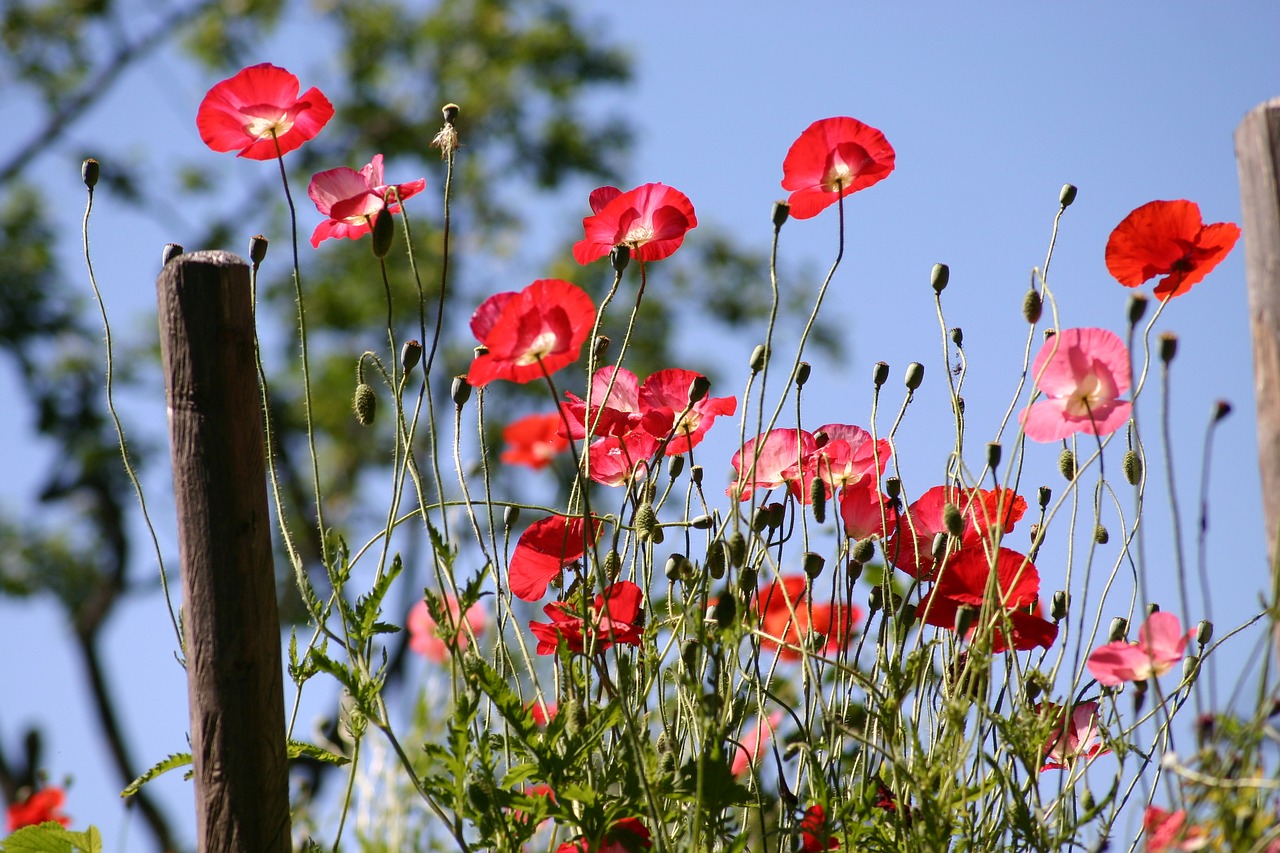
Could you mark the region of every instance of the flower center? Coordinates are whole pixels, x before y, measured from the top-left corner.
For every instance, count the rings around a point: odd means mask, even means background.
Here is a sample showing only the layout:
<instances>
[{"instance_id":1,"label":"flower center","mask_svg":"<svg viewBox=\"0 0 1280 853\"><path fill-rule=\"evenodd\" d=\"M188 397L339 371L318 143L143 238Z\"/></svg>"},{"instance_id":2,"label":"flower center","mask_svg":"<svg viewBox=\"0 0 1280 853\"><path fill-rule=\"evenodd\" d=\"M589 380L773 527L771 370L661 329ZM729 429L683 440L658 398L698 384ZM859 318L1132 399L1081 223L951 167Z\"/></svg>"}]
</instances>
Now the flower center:
<instances>
[{"instance_id":1,"label":"flower center","mask_svg":"<svg viewBox=\"0 0 1280 853\"><path fill-rule=\"evenodd\" d=\"M620 244L634 249L650 241L654 238L654 232L652 228L644 225L635 225L626 234Z\"/></svg>"},{"instance_id":2,"label":"flower center","mask_svg":"<svg viewBox=\"0 0 1280 853\"><path fill-rule=\"evenodd\" d=\"M257 139L270 138L274 130L276 138L282 136L292 128L294 122L287 110L281 110L278 106L264 105L242 108L242 113L248 120L244 126L244 130L247 135Z\"/></svg>"},{"instance_id":3,"label":"flower center","mask_svg":"<svg viewBox=\"0 0 1280 853\"><path fill-rule=\"evenodd\" d=\"M532 340L523 355L515 363L519 365L527 365L535 363L554 351L557 341L557 335L551 331L543 331Z\"/></svg>"}]
</instances>

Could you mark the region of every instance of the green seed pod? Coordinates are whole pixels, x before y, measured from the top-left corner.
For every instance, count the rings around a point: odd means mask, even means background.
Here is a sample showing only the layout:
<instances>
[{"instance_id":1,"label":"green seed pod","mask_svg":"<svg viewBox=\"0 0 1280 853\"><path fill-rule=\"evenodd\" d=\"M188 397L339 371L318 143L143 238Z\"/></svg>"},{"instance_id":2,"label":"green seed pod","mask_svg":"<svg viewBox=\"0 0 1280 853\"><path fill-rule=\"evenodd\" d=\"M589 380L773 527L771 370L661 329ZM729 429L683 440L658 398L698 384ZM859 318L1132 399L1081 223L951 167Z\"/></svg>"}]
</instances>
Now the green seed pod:
<instances>
[{"instance_id":1,"label":"green seed pod","mask_svg":"<svg viewBox=\"0 0 1280 853\"><path fill-rule=\"evenodd\" d=\"M1051 617L1054 622L1059 622L1068 615L1070 602L1070 597L1069 593L1063 590L1054 591L1051 601Z\"/></svg>"},{"instance_id":2,"label":"green seed pod","mask_svg":"<svg viewBox=\"0 0 1280 853\"><path fill-rule=\"evenodd\" d=\"M904 383L907 388L912 391L917 390L922 383L924 376L924 366L917 362L912 362L908 367L905 376Z\"/></svg>"},{"instance_id":3,"label":"green seed pod","mask_svg":"<svg viewBox=\"0 0 1280 853\"><path fill-rule=\"evenodd\" d=\"M949 333L950 340L958 349L963 347L964 334L961 327L953 327Z\"/></svg>"},{"instance_id":4,"label":"green seed pod","mask_svg":"<svg viewBox=\"0 0 1280 853\"><path fill-rule=\"evenodd\" d=\"M1074 480L1077 473L1076 462L1074 453L1068 449L1064 449L1059 456L1058 464L1059 470L1063 477L1068 480Z\"/></svg>"},{"instance_id":5,"label":"green seed pod","mask_svg":"<svg viewBox=\"0 0 1280 853\"><path fill-rule=\"evenodd\" d=\"M1000 443L996 442L990 442L986 444L987 458L987 464L990 468L994 469L998 467L1001 461L1002 455L1002 447Z\"/></svg>"},{"instance_id":6,"label":"green seed pod","mask_svg":"<svg viewBox=\"0 0 1280 853\"><path fill-rule=\"evenodd\" d=\"M796 386L802 388L807 382L811 374L811 365L807 362L800 362L797 366L794 379Z\"/></svg>"},{"instance_id":7,"label":"green seed pod","mask_svg":"<svg viewBox=\"0 0 1280 853\"><path fill-rule=\"evenodd\" d=\"M691 407L705 398L709 392L710 380L706 377L702 375L697 375L691 382L689 387L687 396L688 404Z\"/></svg>"},{"instance_id":8,"label":"green seed pod","mask_svg":"<svg viewBox=\"0 0 1280 853\"><path fill-rule=\"evenodd\" d=\"M166 243L162 251L162 266L167 265L167 263L184 253L184 246L174 243Z\"/></svg>"},{"instance_id":9,"label":"green seed pod","mask_svg":"<svg viewBox=\"0 0 1280 853\"><path fill-rule=\"evenodd\" d=\"M685 555L676 553L669 556L666 562L664 571L668 580L673 581L684 580L688 574L687 567L690 564Z\"/></svg>"},{"instance_id":10,"label":"green seed pod","mask_svg":"<svg viewBox=\"0 0 1280 853\"><path fill-rule=\"evenodd\" d=\"M376 415L377 403L377 398L373 388L366 383L359 383L356 387L352 402L352 406L357 420L362 426L369 426L373 424Z\"/></svg>"},{"instance_id":11,"label":"green seed pod","mask_svg":"<svg viewBox=\"0 0 1280 853\"><path fill-rule=\"evenodd\" d=\"M785 514L785 505L781 502L776 501L767 504L765 508L768 512L767 523L768 527L773 530L780 528L784 520Z\"/></svg>"},{"instance_id":12,"label":"green seed pod","mask_svg":"<svg viewBox=\"0 0 1280 853\"><path fill-rule=\"evenodd\" d=\"M1095 526L1093 536L1094 542L1100 545L1108 544L1109 540L1109 533L1103 525L1100 524Z\"/></svg>"},{"instance_id":13,"label":"green seed pod","mask_svg":"<svg viewBox=\"0 0 1280 853\"><path fill-rule=\"evenodd\" d=\"M771 217L775 230L779 230L789 217L790 205L784 201L778 201L773 204Z\"/></svg>"},{"instance_id":14,"label":"green seed pod","mask_svg":"<svg viewBox=\"0 0 1280 853\"><path fill-rule=\"evenodd\" d=\"M403 372L407 375L420 362L423 351L422 344L416 340L412 339L407 341L402 345L401 352L401 365Z\"/></svg>"},{"instance_id":15,"label":"green seed pod","mask_svg":"<svg viewBox=\"0 0 1280 853\"><path fill-rule=\"evenodd\" d=\"M671 480L677 479L683 471L685 463L685 457L682 455L676 455L668 458L668 475Z\"/></svg>"},{"instance_id":16,"label":"green seed pod","mask_svg":"<svg viewBox=\"0 0 1280 853\"><path fill-rule=\"evenodd\" d=\"M1203 620L1197 624L1196 638L1198 644L1202 647L1208 644L1212 639L1214 627L1212 622L1208 620Z\"/></svg>"},{"instance_id":17,"label":"green seed pod","mask_svg":"<svg viewBox=\"0 0 1280 853\"><path fill-rule=\"evenodd\" d=\"M692 483L696 486L700 486L703 482L704 470L701 465L693 465L690 470L691 478Z\"/></svg>"},{"instance_id":18,"label":"green seed pod","mask_svg":"<svg viewBox=\"0 0 1280 853\"><path fill-rule=\"evenodd\" d=\"M757 373L763 370L767 363L769 356L768 348L763 344L758 344L752 351L749 362L749 366L753 373Z\"/></svg>"},{"instance_id":19,"label":"green seed pod","mask_svg":"<svg viewBox=\"0 0 1280 853\"><path fill-rule=\"evenodd\" d=\"M728 628L736 620L737 602L735 595L726 592L719 597L713 611L713 616L718 626L722 629Z\"/></svg>"},{"instance_id":20,"label":"green seed pod","mask_svg":"<svg viewBox=\"0 0 1280 853\"><path fill-rule=\"evenodd\" d=\"M711 516L706 514L702 514L692 519L689 523L692 528L700 530L707 530L712 526L713 520Z\"/></svg>"},{"instance_id":21,"label":"green seed pod","mask_svg":"<svg viewBox=\"0 0 1280 853\"><path fill-rule=\"evenodd\" d=\"M811 551L803 553L802 560L802 567L804 572L811 580L819 577L825 565L825 558L820 554Z\"/></svg>"},{"instance_id":22,"label":"green seed pod","mask_svg":"<svg viewBox=\"0 0 1280 853\"><path fill-rule=\"evenodd\" d=\"M827 497L825 482L819 477L814 477L811 486L810 493L812 513L815 521L821 524L825 522Z\"/></svg>"},{"instance_id":23,"label":"green seed pod","mask_svg":"<svg viewBox=\"0 0 1280 853\"><path fill-rule=\"evenodd\" d=\"M955 616L955 632L958 637L963 637L967 635L978 615L978 609L972 605L965 604L957 608Z\"/></svg>"},{"instance_id":24,"label":"green seed pod","mask_svg":"<svg viewBox=\"0 0 1280 853\"><path fill-rule=\"evenodd\" d=\"M1130 326L1135 326L1139 323L1146 312L1148 305L1148 299L1144 293L1136 293L1130 296L1127 308L1127 318Z\"/></svg>"},{"instance_id":25,"label":"green seed pod","mask_svg":"<svg viewBox=\"0 0 1280 853\"><path fill-rule=\"evenodd\" d=\"M1194 683L1198 677L1200 666L1200 658L1195 655L1187 655L1183 661L1183 679L1186 684L1190 685Z\"/></svg>"},{"instance_id":26,"label":"green seed pod","mask_svg":"<svg viewBox=\"0 0 1280 853\"><path fill-rule=\"evenodd\" d=\"M726 571L727 556L725 543L716 540L707 551L704 564L709 575L716 580L723 578Z\"/></svg>"},{"instance_id":27,"label":"green seed pod","mask_svg":"<svg viewBox=\"0 0 1280 853\"><path fill-rule=\"evenodd\" d=\"M747 596L754 594L758 579L758 572L753 567L745 567L740 571L738 581L740 591Z\"/></svg>"},{"instance_id":28,"label":"green seed pod","mask_svg":"<svg viewBox=\"0 0 1280 853\"><path fill-rule=\"evenodd\" d=\"M1065 183L1061 189L1059 197L1060 207L1064 209L1070 206L1075 200L1077 193L1077 187L1069 183Z\"/></svg>"},{"instance_id":29,"label":"green seed pod","mask_svg":"<svg viewBox=\"0 0 1280 853\"><path fill-rule=\"evenodd\" d=\"M454 377L451 387L451 397L457 408L460 409L464 406L471 396L472 388L465 375L459 375Z\"/></svg>"},{"instance_id":30,"label":"green seed pod","mask_svg":"<svg viewBox=\"0 0 1280 853\"><path fill-rule=\"evenodd\" d=\"M384 209L374 217L372 232L372 250L374 257L381 259L386 257L393 244L395 233L394 216Z\"/></svg>"},{"instance_id":31,"label":"green seed pod","mask_svg":"<svg viewBox=\"0 0 1280 853\"><path fill-rule=\"evenodd\" d=\"M1022 308L1023 315L1027 322L1033 325L1039 322L1041 318L1043 307L1041 294L1033 288L1027 291L1024 297Z\"/></svg>"},{"instance_id":32,"label":"green seed pod","mask_svg":"<svg viewBox=\"0 0 1280 853\"><path fill-rule=\"evenodd\" d=\"M634 526L640 539L653 539L655 533L659 528L658 519L651 503L646 501L639 506L634 517Z\"/></svg>"},{"instance_id":33,"label":"green seed pod","mask_svg":"<svg viewBox=\"0 0 1280 853\"><path fill-rule=\"evenodd\" d=\"M1132 485L1137 485L1142 478L1143 474L1143 464L1142 459L1136 451L1132 450L1127 450L1123 458L1122 467L1126 481Z\"/></svg>"},{"instance_id":34,"label":"green seed pod","mask_svg":"<svg viewBox=\"0 0 1280 853\"><path fill-rule=\"evenodd\" d=\"M510 530L514 528L518 523L522 509L516 505L508 505L504 511L504 523L505 529Z\"/></svg>"},{"instance_id":35,"label":"green seed pod","mask_svg":"<svg viewBox=\"0 0 1280 853\"><path fill-rule=\"evenodd\" d=\"M621 558L619 553L615 550L610 549L605 555L603 565L603 572L607 580L611 582L615 581L621 573Z\"/></svg>"},{"instance_id":36,"label":"green seed pod","mask_svg":"<svg viewBox=\"0 0 1280 853\"><path fill-rule=\"evenodd\" d=\"M1040 486L1038 489L1038 500L1040 509L1042 510L1046 509L1050 502L1052 497L1052 491L1050 487L1044 486Z\"/></svg>"},{"instance_id":37,"label":"green seed pod","mask_svg":"<svg viewBox=\"0 0 1280 853\"><path fill-rule=\"evenodd\" d=\"M880 361L873 366L873 382L877 389L883 386L889 377L890 367L886 362Z\"/></svg>"},{"instance_id":38,"label":"green seed pod","mask_svg":"<svg viewBox=\"0 0 1280 853\"><path fill-rule=\"evenodd\" d=\"M1162 362L1167 365L1175 358L1177 351L1179 339L1176 334L1169 332L1162 332L1159 337L1159 356Z\"/></svg>"},{"instance_id":39,"label":"green seed pod","mask_svg":"<svg viewBox=\"0 0 1280 853\"><path fill-rule=\"evenodd\" d=\"M611 251L610 256L610 261L613 268L617 274L623 273L629 264L631 257L631 251L629 247L624 245L615 245Z\"/></svg>"},{"instance_id":40,"label":"green seed pod","mask_svg":"<svg viewBox=\"0 0 1280 853\"><path fill-rule=\"evenodd\" d=\"M269 242L265 236L261 235L256 235L251 238L249 254L251 262L255 268L261 265L267 254Z\"/></svg>"},{"instance_id":41,"label":"green seed pod","mask_svg":"<svg viewBox=\"0 0 1280 853\"><path fill-rule=\"evenodd\" d=\"M1114 617L1110 622L1108 633L1108 638L1110 642L1118 642L1127 639L1128 624L1128 620L1123 617Z\"/></svg>"},{"instance_id":42,"label":"green seed pod","mask_svg":"<svg viewBox=\"0 0 1280 853\"><path fill-rule=\"evenodd\" d=\"M948 502L944 505L943 516L944 524L948 533L958 538L962 536L964 532L964 519L958 507L954 503Z\"/></svg>"},{"instance_id":43,"label":"green seed pod","mask_svg":"<svg viewBox=\"0 0 1280 853\"><path fill-rule=\"evenodd\" d=\"M869 537L856 542L853 548L852 556L858 563L863 564L870 562L874 556L875 550L875 543L873 538Z\"/></svg>"},{"instance_id":44,"label":"green seed pod","mask_svg":"<svg viewBox=\"0 0 1280 853\"><path fill-rule=\"evenodd\" d=\"M949 282L949 267L945 264L938 263L933 266L931 273L931 286L935 291L936 294L940 294L947 286Z\"/></svg>"},{"instance_id":45,"label":"green seed pod","mask_svg":"<svg viewBox=\"0 0 1280 853\"><path fill-rule=\"evenodd\" d=\"M949 544L948 539L948 534L941 531L935 534L931 544L931 555L934 560L941 560L946 556Z\"/></svg>"},{"instance_id":46,"label":"green seed pod","mask_svg":"<svg viewBox=\"0 0 1280 853\"><path fill-rule=\"evenodd\" d=\"M884 604L884 588L879 585L871 587L868 598L868 606L869 614L874 614L883 608Z\"/></svg>"},{"instance_id":47,"label":"green seed pod","mask_svg":"<svg viewBox=\"0 0 1280 853\"><path fill-rule=\"evenodd\" d=\"M745 562L747 548L745 536L740 531L734 531L730 536L727 542L727 553L730 559L731 564L736 568L742 568Z\"/></svg>"},{"instance_id":48,"label":"green seed pod","mask_svg":"<svg viewBox=\"0 0 1280 853\"><path fill-rule=\"evenodd\" d=\"M702 650L697 641L692 639L685 642L681 649L681 660L686 673L691 679L697 679L700 668L702 655Z\"/></svg>"},{"instance_id":49,"label":"green seed pod","mask_svg":"<svg viewBox=\"0 0 1280 853\"><path fill-rule=\"evenodd\" d=\"M1161 609L1159 604L1156 602L1150 602L1147 606L1147 615L1148 617L1155 613L1160 612Z\"/></svg>"},{"instance_id":50,"label":"green seed pod","mask_svg":"<svg viewBox=\"0 0 1280 853\"><path fill-rule=\"evenodd\" d=\"M82 179L87 188L92 191L98 182L100 174L100 164L96 159L88 158L83 161L82 166Z\"/></svg>"}]
</instances>

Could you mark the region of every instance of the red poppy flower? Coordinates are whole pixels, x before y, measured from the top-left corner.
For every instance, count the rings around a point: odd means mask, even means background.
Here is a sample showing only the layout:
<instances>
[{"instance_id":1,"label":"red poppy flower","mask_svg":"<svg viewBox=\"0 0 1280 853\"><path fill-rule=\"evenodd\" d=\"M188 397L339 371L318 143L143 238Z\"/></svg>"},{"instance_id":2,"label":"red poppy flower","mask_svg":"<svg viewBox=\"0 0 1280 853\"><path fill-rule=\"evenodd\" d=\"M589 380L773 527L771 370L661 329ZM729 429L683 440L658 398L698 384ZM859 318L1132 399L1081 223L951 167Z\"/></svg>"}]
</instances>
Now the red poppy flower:
<instances>
[{"instance_id":1,"label":"red poppy flower","mask_svg":"<svg viewBox=\"0 0 1280 853\"><path fill-rule=\"evenodd\" d=\"M637 818L625 818L613 824L598 843L589 843L587 839L581 838L563 844L558 847L556 853L640 853L652 847L650 831Z\"/></svg>"},{"instance_id":2,"label":"red poppy flower","mask_svg":"<svg viewBox=\"0 0 1280 853\"><path fill-rule=\"evenodd\" d=\"M586 410L586 401L571 392L564 393L567 401L560 406L568 425L568 437L574 439L586 438L589 420L593 438L609 435L624 435L639 428L642 417L639 398L639 379L634 373L624 368L608 366L596 370L591 383L591 410L589 419Z\"/></svg>"},{"instance_id":3,"label":"red poppy flower","mask_svg":"<svg viewBox=\"0 0 1280 853\"><path fill-rule=\"evenodd\" d=\"M637 430L620 436L612 434L594 442L588 448L590 480L609 486L624 485L646 475L650 458L658 451L659 441L644 430Z\"/></svg>"},{"instance_id":4,"label":"red poppy flower","mask_svg":"<svg viewBox=\"0 0 1280 853\"><path fill-rule=\"evenodd\" d=\"M1008 610L1005 614L991 629L991 652L997 655L1011 649L1025 651L1037 648L1049 648L1057 638L1059 625L1043 618L1041 601L1037 598L1032 605ZM968 636L970 639L978 629L976 625L970 629Z\"/></svg>"},{"instance_id":5,"label":"red poppy flower","mask_svg":"<svg viewBox=\"0 0 1280 853\"><path fill-rule=\"evenodd\" d=\"M1098 702L1091 700L1075 704L1068 715L1066 706L1049 702L1036 705L1035 712L1053 721L1055 726L1044 748L1044 764L1042 769L1068 769L1081 759L1088 760L1111 751L1102 744L1099 730L1100 722Z\"/></svg>"},{"instance_id":6,"label":"red poppy flower","mask_svg":"<svg viewBox=\"0 0 1280 853\"><path fill-rule=\"evenodd\" d=\"M775 710L766 720L759 720L755 726L743 736L741 742L728 744L733 756L730 766L730 773L734 776L739 776L747 772L761 757L777 729L784 719L784 712Z\"/></svg>"},{"instance_id":7,"label":"red poppy flower","mask_svg":"<svg viewBox=\"0 0 1280 853\"><path fill-rule=\"evenodd\" d=\"M691 407L688 404L690 387L694 381L705 378L701 373L677 368L671 368L652 373L639 389L639 398L642 414L642 424L645 430L660 440L672 436L665 449L666 457L684 454L699 444L717 416L732 416L736 410L736 398L705 396Z\"/></svg>"},{"instance_id":8,"label":"red poppy flower","mask_svg":"<svg viewBox=\"0 0 1280 853\"><path fill-rule=\"evenodd\" d=\"M537 653L541 655L554 654L562 642L571 652L582 654L589 645L595 652L604 652L616 644L639 645L643 634L643 593L637 585L628 581L619 581L606 588L603 593L596 596L585 620L575 606L564 602L554 602L544 607L544 612L550 619L550 623L530 622L530 630L538 640Z\"/></svg>"},{"instance_id":9,"label":"red poppy flower","mask_svg":"<svg viewBox=\"0 0 1280 853\"><path fill-rule=\"evenodd\" d=\"M859 427L845 424L825 424L813 432L791 429L775 429L763 436L748 440L731 461L735 474L735 481L725 493L748 501L756 490L767 490L786 484L793 497L806 504L812 502L812 481L816 478L823 480L829 498L837 487L855 485L865 478L878 479L892 454L892 445L886 438L872 443L870 434Z\"/></svg>"},{"instance_id":10,"label":"red poppy flower","mask_svg":"<svg viewBox=\"0 0 1280 853\"><path fill-rule=\"evenodd\" d=\"M508 583L513 594L525 601L535 601L543 596L550 581L567 565L581 558L587 545L593 544L601 523L599 519L593 519L593 524L588 528L581 517L569 518L556 515L538 521L530 525L520 536L510 561Z\"/></svg>"},{"instance_id":11,"label":"red poppy flower","mask_svg":"<svg viewBox=\"0 0 1280 853\"><path fill-rule=\"evenodd\" d=\"M1108 271L1124 286L1135 287L1156 276L1166 276L1155 286L1154 295L1162 301L1186 292L1205 277L1233 248L1241 233L1239 227L1232 223L1203 224L1199 206L1187 200L1156 200L1135 209L1113 231L1106 246L1105 258Z\"/></svg>"},{"instance_id":12,"label":"red poppy flower","mask_svg":"<svg viewBox=\"0 0 1280 853\"><path fill-rule=\"evenodd\" d=\"M801 850L805 853L821 853L826 850L839 848L839 841L835 838L826 817L824 808L818 803L807 808L800 824L802 839Z\"/></svg>"},{"instance_id":13,"label":"red poppy flower","mask_svg":"<svg viewBox=\"0 0 1280 853\"><path fill-rule=\"evenodd\" d=\"M498 378L523 384L554 372L576 360L594 322L595 308L589 296L575 285L558 279L536 280L522 291L496 294L481 304L472 317L471 329L485 349L472 362L467 379L472 386L481 387Z\"/></svg>"},{"instance_id":14,"label":"red poppy flower","mask_svg":"<svg viewBox=\"0 0 1280 853\"><path fill-rule=\"evenodd\" d=\"M583 219L585 238L574 245L573 254L576 261L584 265L609 254L615 246L627 246L635 258L642 261L652 261L667 258L679 248L687 232L698 225L693 205L683 193L659 183L648 183L624 193L614 187L601 187L592 192L589 201L594 214Z\"/></svg>"},{"instance_id":15,"label":"red poppy flower","mask_svg":"<svg viewBox=\"0 0 1280 853\"><path fill-rule=\"evenodd\" d=\"M862 615L860 609L853 605L839 602L813 603L807 593L807 578L803 575L789 575L773 582L759 591L757 603L761 616L761 642L763 646L779 649L779 657L796 661L802 657L799 648L812 631L826 636L825 644L813 652L821 654L836 652L847 646L853 637L855 625Z\"/></svg>"},{"instance_id":16,"label":"red poppy flower","mask_svg":"<svg viewBox=\"0 0 1280 853\"><path fill-rule=\"evenodd\" d=\"M949 556L932 589L922 597L916 611L926 624L954 630L957 611L961 606L982 607L986 601L986 592L990 568L984 547L968 546ZM999 598L996 603L1008 611L1035 606L1039 591L1039 576L1036 567L1022 554L1007 548L1000 548L996 555L995 569Z\"/></svg>"},{"instance_id":17,"label":"red poppy flower","mask_svg":"<svg viewBox=\"0 0 1280 853\"><path fill-rule=\"evenodd\" d=\"M519 419L506 426L503 431L503 437L506 447L500 457L501 461L511 464L522 465L538 470L548 466L553 458L567 449L569 445L568 439L558 433L563 424L559 412L540 414L532 414Z\"/></svg>"},{"instance_id":18,"label":"red poppy flower","mask_svg":"<svg viewBox=\"0 0 1280 853\"><path fill-rule=\"evenodd\" d=\"M317 135L334 114L333 106L318 89L313 87L299 97L300 84L297 78L286 70L267 63L246 68L211 88L200 105L196 121L202 140L214 151L238 151L238 156L256 160L268 160L292 151Z\"/></svg>"},{"instance_id":19,"label":"red poppy flower","mask_svg":"<svg viewBox=\"0 0 1280 853\"><path fill-rule=\"evenodd\" d=\"M1026 500L1007 488L965 490L950 486L937 486L928 490L901 515L892 539L884 549L894 566L912 576L927 580L932 578L935 560L932 555L933 541L938 533L946 531L945 514L947 504L951 503L959 509L963 523L962 533L959 541L960 547L978 545L997 522L1004 533L1012 531L1027 509Z\"/></svg>"},{"instance_id":20,"label":"red poppy flower","mask_svg":"<svg viewBox=\"0 0 1280 853\"><path fill-rule=\"evenodd\" d=\"M791 217L799 219L811 218L840 198L872 185L887 177L895 166L895 151L881 132L853 118L834 117L817 121L810 125L790 147L783 164L782 189L792 191L789 200Z\"/></svg>"},{"instance_id":21,"label":"red poppy flower","mask_svg":"<svg viewBox=\"0 0 1280 853\"><path fill-rule=\"evenodd\" d=\"M897 527L899 514L892 501L877 490L876 481L866 478L860 482L841 489L839 499L839 511L846 535L851 539L860 540L870 537L882 537Z\"/></svg>"},{"instance_id":22,"label":"red poppy flower","mask_svg":"<svg viewBox=\"0 0 1280 853\"><path fill-rule=\"evenodd\" d=\"M456 638L455 644L459 651L465 650L469 643L471 634L482 635L485 625L485 615L483 607L478 603L469 608L464 619L471 629L470 633L463 628L463 617L458 600L452 595L446 595L444 601L449 617L450 625L440 626L431 616L425 600L418 601L411 609L406 620L406 626L410 635L409 644L410 650L436 663L443 663L449 658L450 644L444 639L452 634Z\"/></svg>"},{"instance_id":23,"label":"red poppy flower","mask_svg":"<svg viewBox=\"0 0 1280 853\"><path fill-rule=\"evenodd\" d=\"M1097 328L1072 328L1063 330L1045 341L1032 366L1037 388L1045 396L1021 413L1021 422L1027 438L1041 442L1057 441L1079 432L1091 435L1105 436L1121 428L1128 422L1132 408L1131 402L1117 398L1130 389L1130 357L1125 345L1118 336L1108 330Z\"/></svg>"},{"instance_id":24,"label":"red poppy flower","mask_svg":"<svg viewBox=\"0 0 1280 853\"><path fill-rule=\"evenodd\" d=\"M47 787L38 791L32 792L25 800L10 804L8 811L8 831L12 832L27 826L35 826L52 821L68 827L71 819L61 811L66 797L64 791L57 787Z\"/></svg>"},{"instance_id":25,"label":"red poppy flower","mask_svg":"<svg viewBox=\"0 0 1280 853\"><path fill-rule=\"evenodd\" d=\"M317 226L311 238L312 247L318 247L319 243L331 237L356 239L371 231L374 218L384 210L392 214L399 213L400 207L396 199L403 200L421 191L425 185L425 178L394 186L394 195L391 186L383 183L383 155L375 154L370 163L358 171L345 167L325 171L315 174L309 184L308 193L319 211L328 218Z\"/></svg>"},{"instance_id":26,"label":"red poppy flower","mask_svg":"<svg viewBox=\"0 0 1280 853\"><path fill-rule=\"evenodd\" d=\"M1187 813L1182 808L1171 813L1155 806L1148 806L1144 813L1143 830L1147 837L1145 849L1149 853L1160 851L1192 851L1204 849L1208 843L1207 834L1203 828L1193 825L1187 826Z\"/></svg>"}]
</instances>

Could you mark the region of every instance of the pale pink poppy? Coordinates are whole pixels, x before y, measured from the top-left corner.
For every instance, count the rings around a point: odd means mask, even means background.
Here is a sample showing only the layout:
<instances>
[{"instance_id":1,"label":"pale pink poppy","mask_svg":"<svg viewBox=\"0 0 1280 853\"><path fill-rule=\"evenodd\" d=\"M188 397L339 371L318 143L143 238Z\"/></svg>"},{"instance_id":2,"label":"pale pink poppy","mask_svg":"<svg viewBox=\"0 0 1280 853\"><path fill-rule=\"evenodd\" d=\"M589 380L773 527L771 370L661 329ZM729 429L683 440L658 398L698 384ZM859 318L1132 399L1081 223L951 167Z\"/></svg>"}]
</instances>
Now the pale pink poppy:
<instances>
[{"instance_id":1,"label":"pale pink poppy","mask_svg":"<svg viewBox=\"0 0 1280 853\"><path fill-rule=\"evenodd\" d=\"M1099 726L1099 704L1091 700L1073 705L1068 716L1066 707L1049 702L1036 708L1037 712L1055 718L1057 725L1045 746L1045 762L1042 769L1066 769L1079 759L1089 760L1098 755L1111 752L1101 744Z\"/></svg>"},{"instance_id":2,"label":"pale pink poppy","mask_svg":"<svg viewBox=\"0 0 1280 853\"><path fill-rule=\"evenodd\" d=\"M463 617L459 603L453 595L446 595L444 599L451 624L442 626L432 618L425 600L418 601L409 612L406 625L410 634L409 646L411 650L437 663L442 663L448 659L450 652L450 643L445 639L451 635L456 636L456 646L459 651L465 650L470 643L470 635L463 625ZM481 635L485 627L485 612L478 602L468 609L465 616L466 624L470 626L470 634Z\"/></svg>"},{"instance_id":3,"label":"pale pink poppy","mask_svg":"<svg viewBox=\"0 0 1280 853\"><path fill-rule=\"evenodd\" d=\"M1096 328L1074 328L1063 330L1046 340L1030 369L1038 390L1044 397L1022 413L1022 426L1027 437L1033 441L1046 442L1058 441L1079 432L1100 436L1107 435L1121 428L1130 418L1132 403L1117 398L1130 389L1130 356L1124 344L1112 331Z\"/></svg>"},{"instance_id":4,"label":"pale pink poppy","mask_svg":"<svg viewBox=\"0 0 1280 853\"><path fill-rule=\"evenodd\" d=\"M1184 633L1177 615L1164 611L1158 611L1150 615L1139 631L1139 641L1135 643L1120 641L1112 642L1098 648L1090 656L1087 662L1088 669L1100 685L1116 686L1126 682L1136 682L1163 675L1182 659L1187 645L1195 630Z\"/></svg>"}]
</instances>

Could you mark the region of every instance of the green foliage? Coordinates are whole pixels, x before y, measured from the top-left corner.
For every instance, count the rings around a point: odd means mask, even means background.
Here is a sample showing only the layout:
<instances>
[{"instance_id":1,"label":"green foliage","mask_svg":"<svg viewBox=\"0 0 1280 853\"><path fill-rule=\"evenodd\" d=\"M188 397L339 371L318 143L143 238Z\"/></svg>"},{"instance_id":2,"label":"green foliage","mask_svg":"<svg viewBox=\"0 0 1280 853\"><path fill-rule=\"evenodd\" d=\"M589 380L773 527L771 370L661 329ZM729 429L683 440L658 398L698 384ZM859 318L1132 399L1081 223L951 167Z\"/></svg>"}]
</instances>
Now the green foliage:
<instances>
[{"instance_id":1,"label":"green foliage","mask_svg":"<svg viewBox=\"0 0 1280 853\"><path fill-rule=\"evenodd\" d=\"M0 853L77 853L102 853L103 847L99 831L94 826L83 832L73 832L51 821L38 826L25 827L0 841Z\"/></svg>"}]
</instances>

